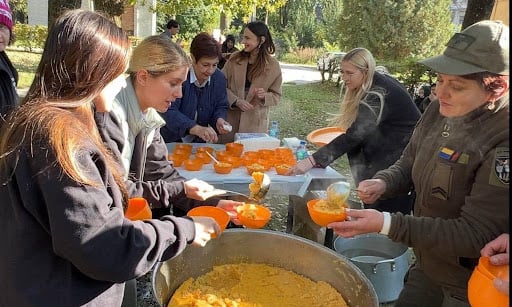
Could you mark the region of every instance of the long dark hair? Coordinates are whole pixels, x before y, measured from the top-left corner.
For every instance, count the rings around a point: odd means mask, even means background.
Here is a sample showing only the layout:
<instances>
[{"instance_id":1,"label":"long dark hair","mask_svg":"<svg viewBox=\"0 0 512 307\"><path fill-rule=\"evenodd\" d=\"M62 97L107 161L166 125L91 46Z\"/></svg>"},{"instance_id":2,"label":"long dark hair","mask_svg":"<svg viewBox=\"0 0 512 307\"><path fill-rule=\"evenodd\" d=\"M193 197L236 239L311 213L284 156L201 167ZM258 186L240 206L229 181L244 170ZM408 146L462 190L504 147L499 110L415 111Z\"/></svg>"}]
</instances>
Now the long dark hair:
<instances>
[{"instance_id":1,"label":"long dark hair","mask_svg":"<svg viewBox=\"0 0 512 307\"><path fill-rule=\"evenodd\" d=\"M265 23L261 21L255 21L245 24L244 29L248 29L258 37L259 44L258 54L255 62L248 74L250 81L255 76L262 74L264 71L270 56L275 53L275 46L269 29ZM245 51L239 52L239 56L244 57L248 57L251 55ZM261 37L265 37L265 39L262 43Z\"/></svg>"},{"instance_id":2,"label":"long dark hair","mask_svg":"<svg viewBox=\"0 0 512 307\"><path fill-rule=\"evenodd\" d=\"M124 182L120 173L121 169L104 147L96 127L93 116L93 101L109 83L121 75L125 70L128 63L130 43L126 34L110 20L97 13L83 10L71 10L60 16L48 35L40 63L37 69L35 78L21 106L10 115L7 123L3 125L0 135L0 156L4 162L1 166L7 167L5 156L16 155L23 143L30 146L38 142L47 143L55 153L57 161L67 175L76 181L84 184L102 185L89 178L88 173L80 164L79 151L85 146L96 146L106 158L109 167L122 191L125 192Z\"/></svg>"}]
</instances>

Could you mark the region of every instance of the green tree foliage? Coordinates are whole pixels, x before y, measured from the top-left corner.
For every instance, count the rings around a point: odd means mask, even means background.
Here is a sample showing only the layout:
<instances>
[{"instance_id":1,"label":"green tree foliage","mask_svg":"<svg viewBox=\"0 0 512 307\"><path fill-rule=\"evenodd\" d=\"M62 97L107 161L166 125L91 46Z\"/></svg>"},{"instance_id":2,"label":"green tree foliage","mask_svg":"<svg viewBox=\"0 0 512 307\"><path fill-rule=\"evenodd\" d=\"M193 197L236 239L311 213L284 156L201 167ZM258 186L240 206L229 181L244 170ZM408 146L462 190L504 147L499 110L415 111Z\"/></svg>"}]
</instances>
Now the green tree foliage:
<instances>
[{"instance_id":1,"label":"green tree foliage","mask_svg":"<svg viewBox=\"0 0 512 307\"><path fill-rule=\"evenodd\" d=\"M442 52L446 43L453 33L449 8L451 0L369 0L365 1L355 0L343 0L343 12L339 24L341 35L340 44L344 50L348 50L358 47L364 47L370 50L377 59L391 61L397 61L407 58L422 58Z\"/></svg>"}]
</instances>

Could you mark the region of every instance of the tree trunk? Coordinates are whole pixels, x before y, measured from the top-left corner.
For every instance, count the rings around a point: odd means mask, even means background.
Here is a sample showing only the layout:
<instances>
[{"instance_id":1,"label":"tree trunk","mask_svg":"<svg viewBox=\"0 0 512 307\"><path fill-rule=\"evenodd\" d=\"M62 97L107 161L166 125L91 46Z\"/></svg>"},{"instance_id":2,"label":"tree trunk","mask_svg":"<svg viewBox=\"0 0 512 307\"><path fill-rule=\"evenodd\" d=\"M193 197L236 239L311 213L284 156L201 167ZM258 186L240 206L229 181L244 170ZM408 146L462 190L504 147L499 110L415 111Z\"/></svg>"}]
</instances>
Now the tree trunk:
<instances>
[{"instance_id":1,"label":"tree trunk","mask_svg":"<svg viewBox=\"0 0 512 307\"><path fill-rule=\"evenodd\" d=\"M71 9L77 9L81 7L81 0L48 0L48 31L50 31L56 19L65 11Z\"/></svg>"},{"instance_id":2,"label":"tree trunk","mask_svg":"<svg viewBox=\"0 0 512 307\"><path fill-rule=\"evenodd\" d=\"M491 16L492 10L494 6L495 0L468 0L468 2L462 25L462 30L475 23L482 20L489 19Z\"/></svg>"}]
</instances>

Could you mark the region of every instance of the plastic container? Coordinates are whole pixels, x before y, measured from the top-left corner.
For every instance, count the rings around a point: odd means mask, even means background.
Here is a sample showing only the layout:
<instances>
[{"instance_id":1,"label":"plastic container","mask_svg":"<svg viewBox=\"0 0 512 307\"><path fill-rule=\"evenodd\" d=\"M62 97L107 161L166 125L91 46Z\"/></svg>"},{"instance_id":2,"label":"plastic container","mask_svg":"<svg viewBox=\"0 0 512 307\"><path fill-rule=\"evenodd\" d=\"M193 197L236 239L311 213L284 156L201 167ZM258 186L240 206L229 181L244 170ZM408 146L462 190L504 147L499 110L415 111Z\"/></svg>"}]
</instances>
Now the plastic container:
<instances>
[{"instance_id":1,"label":"plastic container","mask_svg":"<svg viewBox=\"0 0 512 307\"><path fill-rule=\"evenodd\" d=\"M279 138L279 126L277 121L272 121L271 124L269 131L269 136L276 138Z\"/></svg>"},{"instance_id":2,"label":"plastic container","mask_svg":"<svg viewBox=\"0 0 512 307\"><path fill-rule=\"evenodd\" d=\"M340 214L332 213L324 211L317 210L315 206L320 199L312 199L307 202L307 206L309 214L312 220L318 225L324 227L333 222L338 222L346 220L346 213L344 212Z\"/></svg>"},{"instance_id":3,"label":"plastic container","mask_svg":"<svg viewBox=\"0 0 512 307\"><path fill-rule=\"evenodd\" d=\"M194 216L205 216L214 218L218 224L222 233L226 228L230 219L229 214L224 210L220 208L213 206L199 206L195 207L188 211L187 216L191 217ZM216 237L216 235L212 233L212 238Z\"/></svg>"},{"instance_id":4,"label":"plastic container","mask_svg":"<svg viewBox=\"0 0 512 307\"><path fill-rule=\"evenodd\" d=\"M140 220L151 219L152 217L152 212L146 199L142 198L130 198L128 202L128 206L125 212L125 217L133 221Z\"/></svg>"},{"instance_id":5,"label":"plastic container","mask_svg":"<svg viewBox=\"0 0 512 307\"><path fill-rule=\"evenodd\" d=\"M493 280L498 277L507 280L509 279L509 265L505 265L495 266L490 263L489 257L480 257L478 265L475 268L468 282L468 299L472 307L485 307L489 306L498 307L504 307L509 306L509 297L497 290L493 284Z\"/></svg>"},{"instance_id":6,"label":"plastic container","mask_svg":"<svg viewBox=\"0 0 512 307\"><path fill-rule=\"evenodd\" d=\"M298 161L301 160L306 159L308 156L308 154L306 146L306 141L302 140L301 139L299 146L296 151L296 157Z\"/></svg>"}]
</instances>

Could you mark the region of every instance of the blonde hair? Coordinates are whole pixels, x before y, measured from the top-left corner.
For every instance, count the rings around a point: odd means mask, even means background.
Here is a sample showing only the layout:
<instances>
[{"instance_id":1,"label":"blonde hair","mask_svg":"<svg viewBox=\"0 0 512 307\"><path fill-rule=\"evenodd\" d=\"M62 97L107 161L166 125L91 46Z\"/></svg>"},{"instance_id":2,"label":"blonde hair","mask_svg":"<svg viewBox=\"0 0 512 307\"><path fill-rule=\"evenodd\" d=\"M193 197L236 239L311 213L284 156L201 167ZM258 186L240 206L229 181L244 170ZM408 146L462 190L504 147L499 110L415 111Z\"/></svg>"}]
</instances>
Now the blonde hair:
<instances>
[{"instance_id":1,"label":"blonde hair","mask_svg":"<svg viewBox=\"0 0 512 307\"><path fill-rule=\"evenodd\" d=\"M160 75L172 71L174 71L181 67L190 65L190 60L188 56L182 48L167 38L160 35L156 35L148 37L138 44L136 48L133 50L128 69L129 74L133 78L138 70L146 70L153 75Z\"/></svg>"},{"instance_id":2,"label":"blonde hair","mask_svg":"<svg viewBox=\"0 0 512 307\"><path fill-rule=\"evenodd\" d=\"M366 104L366 100L369 94L375 94L379 99L381 103L381 107L377 116L378 120L380 120L384 98L382 91L378 89L371 89L376 68L376 63L371 52L364 48L355 48L349 52L343 57L342 62L346 62L352 64L363 74L363 79L361 87L354 89L347 89L340 104L340 112L331 119L331 125L339 127L346 130L351 126L357 117L359 104L362 103Z\"/></svg>"}]
</instances>

